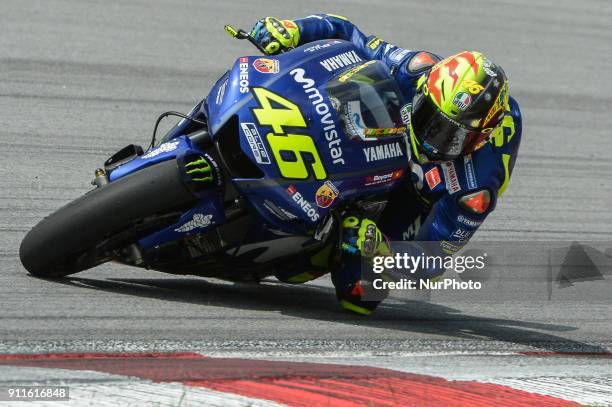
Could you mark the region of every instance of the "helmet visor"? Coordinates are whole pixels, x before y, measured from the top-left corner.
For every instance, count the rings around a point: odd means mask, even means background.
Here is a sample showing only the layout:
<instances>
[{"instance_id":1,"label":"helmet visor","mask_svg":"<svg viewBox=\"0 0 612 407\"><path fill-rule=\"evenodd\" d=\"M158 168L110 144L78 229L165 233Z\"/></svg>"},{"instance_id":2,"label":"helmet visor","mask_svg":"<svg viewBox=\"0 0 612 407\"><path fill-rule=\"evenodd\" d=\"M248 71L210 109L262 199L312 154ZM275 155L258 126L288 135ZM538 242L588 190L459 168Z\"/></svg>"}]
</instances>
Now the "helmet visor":
<instances>
[{"instance_id":1,"label":"helmet visor","mask_svg":"<svg viewBox=\"0 0 612 407\"><path fill-rule=\"evenodd\" d=\"M410 128L422 151L432 160L452 160L460 156L473 152L480 143L488 137L489 132L483 133L481 130L464 125L450 118L438 109L431 99L420 93L415 98L411 115Z\"/></svg>"}]
</instances>

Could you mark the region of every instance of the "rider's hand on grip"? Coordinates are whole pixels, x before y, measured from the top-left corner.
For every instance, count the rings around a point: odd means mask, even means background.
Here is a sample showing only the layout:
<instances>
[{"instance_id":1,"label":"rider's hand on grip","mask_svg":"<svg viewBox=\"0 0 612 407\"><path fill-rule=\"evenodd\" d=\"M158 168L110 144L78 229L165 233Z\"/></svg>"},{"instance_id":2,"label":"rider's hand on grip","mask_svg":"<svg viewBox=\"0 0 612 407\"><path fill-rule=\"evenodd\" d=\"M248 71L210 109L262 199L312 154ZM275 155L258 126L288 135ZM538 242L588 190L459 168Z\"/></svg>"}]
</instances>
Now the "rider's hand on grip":
<instances>
[{"instance_id":1,"label":"rider's hand on grip","mask_svg":"<svg viewBox=\"0 0 612 407\"><path fill-rule=\"evenodd\" d=\"M279 20L273 17L267 17L258 21L253 28L250 34L262 47L265 52L269 55L277 54L281 51L287 50L296 47L299 41L299 30L296 24L290 20Z\"/></svg>"},{"instance_id":2,"label":"rider's hand on grip","mask_svg":"<svg viewBox=\"0 0 612 407\"><path fill-rule=\"evenodd\" d=\"M391 251L389 245L384 236L373 221L365 218L361 220L354 216L349 216L344 219L342 224L344 235L342 246L343 250L351 254L360 254L364 257L369 258L379 255L391 255Z\"/></svg>"}]
</instances>

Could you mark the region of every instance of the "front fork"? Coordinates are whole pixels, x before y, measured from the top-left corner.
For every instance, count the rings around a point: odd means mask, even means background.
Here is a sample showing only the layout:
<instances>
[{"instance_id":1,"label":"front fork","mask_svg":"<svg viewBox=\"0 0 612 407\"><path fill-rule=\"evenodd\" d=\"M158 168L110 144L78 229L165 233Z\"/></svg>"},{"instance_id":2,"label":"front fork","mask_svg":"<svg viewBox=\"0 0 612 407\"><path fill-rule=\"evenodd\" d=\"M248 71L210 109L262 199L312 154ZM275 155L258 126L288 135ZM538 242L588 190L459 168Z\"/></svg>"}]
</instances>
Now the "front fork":
<instances>
[{"instance_id":1,"label":"front fork","mask_svg":"<svg viewBox=\"0 0 612 407\"><path fill-rule=\"evenodd\" d=\"M196 198L200 198L197 204L185 212L173 223L153 232L124 249L122 257L126 258L130 264L139 265L145 264L143 254L166 243L200 234L216 227L225 222L223 202L225 186L221 169L214 158L204 151L214 152L214 147L207 129L199 129L190 134L171 138L158 146L144 153L140 147L131 145L117 152L105 162L105 168L95 169L93 183L98 189L120 178L162 161L176 160L181 180Z\"/></svg>"}]
</instances>

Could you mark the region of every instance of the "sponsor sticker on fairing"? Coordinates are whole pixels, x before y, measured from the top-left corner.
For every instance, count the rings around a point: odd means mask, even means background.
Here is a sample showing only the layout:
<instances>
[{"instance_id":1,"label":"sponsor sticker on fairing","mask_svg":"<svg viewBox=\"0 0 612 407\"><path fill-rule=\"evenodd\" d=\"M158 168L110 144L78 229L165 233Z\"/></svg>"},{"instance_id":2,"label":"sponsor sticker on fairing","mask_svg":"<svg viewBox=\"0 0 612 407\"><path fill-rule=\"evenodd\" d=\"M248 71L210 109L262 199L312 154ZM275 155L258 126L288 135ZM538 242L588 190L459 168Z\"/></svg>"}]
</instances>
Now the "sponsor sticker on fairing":
<instances>
[{"instance_id":1,"label":"sponsor sticker on fairing","mask_svg":"<svg viewBox=\"0 0 612 407\"><path fill-rule=\"evenodd\" d=\"M349 51L324 60L320 61L321 66L330 72L358 63L363 61L361 57L354 51Z\"/></svg>"},{"instance_id":2,"label":"sponsor sticker on fairing","mask_svg":"<svg viewBox=\"0 0 612 407\"><path fill-rule=\"evenodd\" d=\"M402 148L402 144L399 142L393 142L395 143L383 144L369 147L362 149L365 156L366 162L371 162L400 157L404 155Z\"/></svg>"},{"instance_id":3,"label":"sponsor sticker on fairing","mask_svg":"<svg viewBox=\"0 0 612 407\"><path fill-rule=\"evenodd\" d=\"M271 201L265 199L263 205L268 211L281 220L285 221L289 221L293 220L297 218L297 216L283 208L278 206Z\"/></svg>"},{"instance_id":4,"label":"sponsor sticker on fairing","mask_svg":"<svg viewBox=\"0 0 612 407\"><path fill-rule=\"evenodd\" d=\"M311 203L306 200L297 190L294 185L289 185L285 191L292 197L292 199L302 210L314 223L319 219L320 215L319 215L317 210L313 207Z\"/></svg>"},{"instance_id":5,"label":"sponsor sticker on fairing","mask_svg":"<svg viewBox=\"0 0 612 407\"><path fill-rule=\"evenodd\" d=\"M438 168L437 166L431 169L425 173L425 178L430 189L432 190L438 185L441 183L441 179Z\"/></svg>"},{"instance_id":6,"label":"sponsor sticker on fairing","mask_svg":"<svg viewBox=\"0 0 612 407\"><path fill-rule=\"evenodd\" d=\"M364 184L364 186L370 186L384 184L394 181L402 177L404 170L400 168L391 172L383 174L374 175L366 177Z\"/></svg>"},{"instance_id":7,"label":"sponsor sticker on fairing","mask_svg":"<svg viewBox=\"0 0 612 407\"><path fill-rule=\"evenodd\" d=\"M262 164L271 164L271 159L260 136L258 132L257 126L253 123L241 123L241 127L245 137L253 153L255 159L257 163Z\"/></svg>"},{"instance_id":8,"label":"sponsor sticker on fairing","mask_svg":"<svg viewBox=\"0 0 612 407\"><path fill-rule=\"evenodd\" d=\"M315 197L317 206L321 208L328 208L334 201L339 194L339 192L337 188L332 182L328 180L322 186L317 189Z\"/></svg>"},{"instance_id":9,"label":"sponsor sticker on fairing","mask_svg":"<svg viewBox=\"0 0 612 407\"><path fill-rule=\"evenodd\" d=\"M366 128L364 122L361 112L361 105L359 101L350 101L346 103L344 108L345 114L345 121L346 129L349 134L354 137L358 137L365 140L363 130Z\"/></svg>"},{"instance_id":10,"label":"sponsor sticker on fairing","mask_svg":"<svg viewBox=\"0 0 612 407\"><path fill-rule=\"evenodd\" d=\"M461 186L460 185L457 174L456 169L453 162L448 161L442 163L442 168L444 173L446 188L451 193L455 193L461 190Z\"/></svg>"},{"instance_id":11,"label":"sponsor sticker on fairing","mask_svg":"<svg viewBox=\"0 0 612 407\"><path fill-rule=\"evenodd\" d=\"M162 144L158 147L152 150L146 154L141 157L145 159L151 158L163 153L170 152L176 150L180 142L178 141L173 141L171 142L167 142Z\"/></svg>"},{"instance_id":12,"label":"sponsor sticker on fairing","mask_svg":"<svg viewBox=\"0 0 612 407\"><path fill-rule=\"evenodd\" d=\"M363 64L354 67L349 69L349 70L344 73L338 78L339 82L345 82L358 72L368 66L375 63L377 61L371 60L373 61L368 61Z\"/></svg>"},{"instance_id":13,"label":"sponsor sticker on fairing","mask_svg":"<svg viewBox=\"0 0 612 407\"><path fill-rule=\"evenodd\" d=\"M229 79L226 79L223 83L218 89L215 102L218 106L219 105L221 104L223 100L226 87Z\"/></svg>"},{"instance_id":14,"label":"sponsor sticker on fairing","mask_svg":"<svg viewBox=\"0 0 612 407\"><path fill-rule=\"evenodd\" d=\"M297 191L294 185L289 185L286 189L287 194L291 196L293 196Z\"/></svg>"},{"instance_id":15,"label":"sponsor sticker on fairing","mask_svg":"<svg viewBox=\"0 0 612 407\"><path fill-rule=\"evenodd\" d=\"M208 165L212 166L213 175L211 176L216 183L218 187L222 186L224 178L223 177L219 166L215 160L207 153L203 153L200 155L198 154L199 157L194 157L196 158L195 162L190 159L190 163L197 164L194 168L200 168L205 169ZM205 163L200 163L202 158L204 159ZM205 181L208 182L213 182L211 181Z\"/></svg>"},{"instance_id":16,"label":"sponsor sticker on fairing","mask_svg":"<svg viewBox=\"0 0 612 407\"><path fill-rule=\"evenodd\" d=\"M240 69L239 78L239 83L240 87L239 89L240 93L249 93L249 72L248 57L241 57L239 61L239 71Z\"/></svg>"},{"instance_id":17,"label":"sponsor sticker on fairing","mask_svg":"<svg viewBox=\"0 0 612 407\"><path fill-rule=\"evenodd\" d=\"M261 73L270 74L275 74L279 72L279 61L277 60L266 58L258 58L253 61L253 66L255 70Z\"/></svg>"},{"instance_id":18,"label":"sponsor sticker on fairing","mask_svg":"<svg viewBox=\"0 0 612 407\"><path fill-rule=\"evenodd\" d=\"M382 137L399 136L404 135L407 129L407 126L401 126L399 127L373 128L366 128L363 130L363 134L366 138L368 140L378 139Z\"/></svg>"},{"instance_id":19,"label":"sponsor sticker on fairing","mask_svg":"<svg viewBox=\"0 0 612 407\"><path fill-rule=\"evenodd\" d=\"M189 221L174 230L177 232L183 233L191 231L195 229L202 228L210 225L215 222L212 221L213 215L211 214L203 215L205 214L195 213L190 221Z\"/></svg>"},{"instance_id":20,"label":"sponsor sticker on fairing","mask_svg":"<svg viewBox=\"0 0 612 407\"><path fill-rule=\"evenodd\" d=\"M343 157L341 133L336 127L336 124L332 113L333 109L327 102L316 86L316 82L312 79L305 76L305 70L301 68L297 68L290 71L290 74L297 83L302 84L302 87L318 116L328 148L333 164L340 164L344 165L345 161Z\"/></svg>"},{"instance_id":21,"label":"sponsor sticker on fairing","mask_svg":"<svg viewBox=\"0 0 612 407\"><path fill-rule=\"evenodd\" d=\"M316 44L312 46L308 47L303 50L303 52L308 53L306 52L311 53L319 50L327 48L336 44L342 43L340 42L342 41L334 40L330 41L323 44Z\"/></svg>"}]
</instances>

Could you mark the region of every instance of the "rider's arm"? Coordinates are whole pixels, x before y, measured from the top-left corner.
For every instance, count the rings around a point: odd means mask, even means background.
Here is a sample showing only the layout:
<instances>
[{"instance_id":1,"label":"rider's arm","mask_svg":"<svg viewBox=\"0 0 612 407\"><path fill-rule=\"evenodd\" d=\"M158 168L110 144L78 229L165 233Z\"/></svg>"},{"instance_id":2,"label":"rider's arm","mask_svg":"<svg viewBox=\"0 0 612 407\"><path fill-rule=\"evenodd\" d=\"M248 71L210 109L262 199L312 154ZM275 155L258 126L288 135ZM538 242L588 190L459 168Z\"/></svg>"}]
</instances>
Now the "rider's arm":
<instances>
[{"instance_id":1,"label":"rider's arm","mask_svg":"<svg viewBox=\"0 0 612 407\"><path fill-rule=\"evenodd\" d=\"M330 14L318 14L302 18L294 21L299 29L299 46L313 41L327 39L339 39L350 41L365 55L367 59L376 59L381 60L391 67L400 65L405 62L408 58L414 54L408 50L400 48L381 39L375 36L366 36L359 28L344 17Z\"/></svg>"},{"instance_id":2,"label":"rider's arm","mask_svg":"<svg viewBox=\"0 0 612 407\"><path fill-rule=\"evenodd\" d=\"M329 14L315 14L293 21L298 25L300 34L299 46L313 41L327 39L340 39L354 42L360 49L364 47L368 37L359 30L357 26L353 24L347 19L341 16Z\"/></svg>"}]
</instances>

